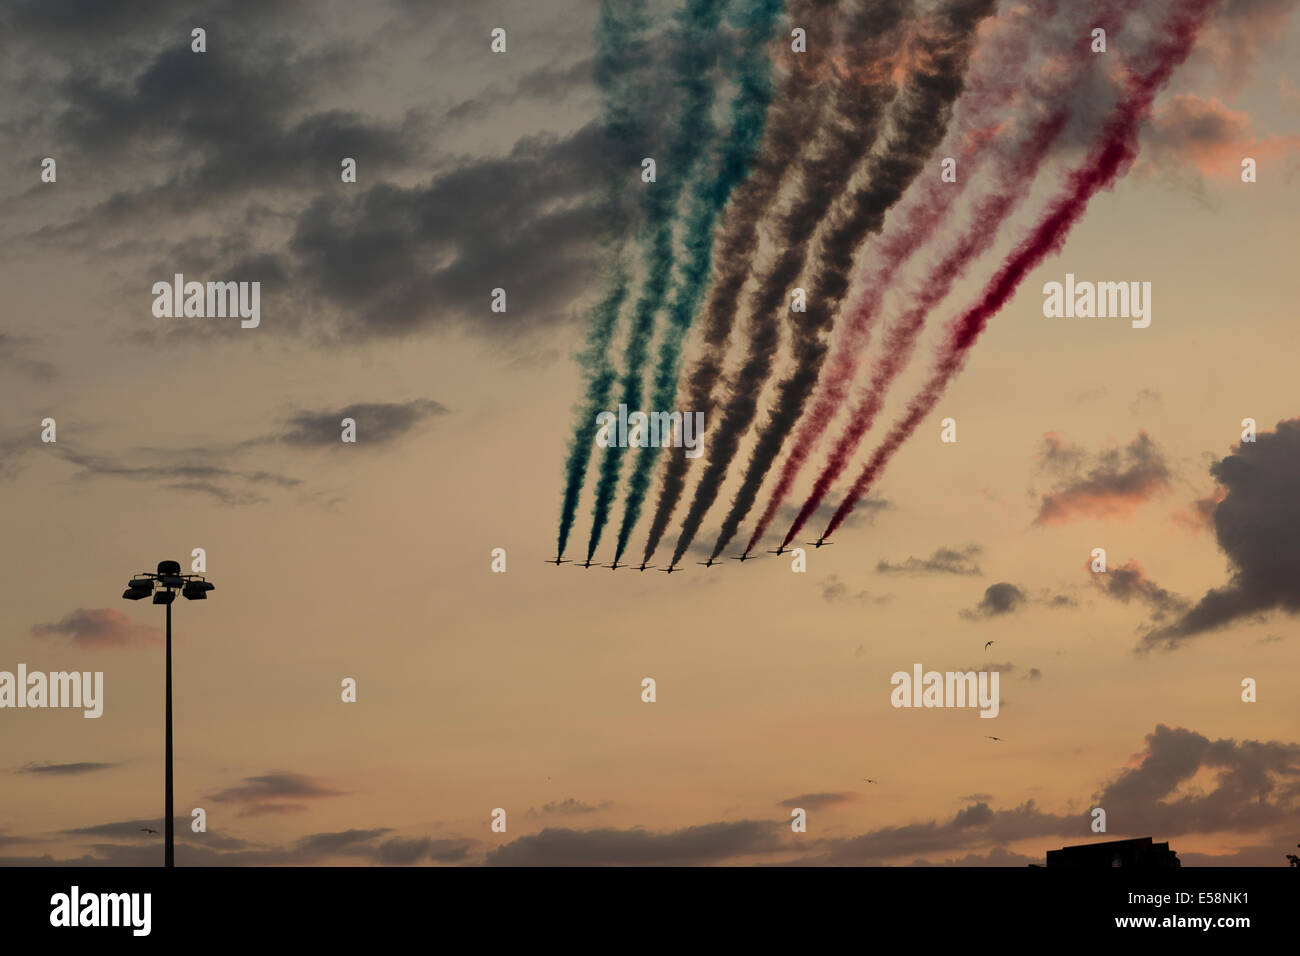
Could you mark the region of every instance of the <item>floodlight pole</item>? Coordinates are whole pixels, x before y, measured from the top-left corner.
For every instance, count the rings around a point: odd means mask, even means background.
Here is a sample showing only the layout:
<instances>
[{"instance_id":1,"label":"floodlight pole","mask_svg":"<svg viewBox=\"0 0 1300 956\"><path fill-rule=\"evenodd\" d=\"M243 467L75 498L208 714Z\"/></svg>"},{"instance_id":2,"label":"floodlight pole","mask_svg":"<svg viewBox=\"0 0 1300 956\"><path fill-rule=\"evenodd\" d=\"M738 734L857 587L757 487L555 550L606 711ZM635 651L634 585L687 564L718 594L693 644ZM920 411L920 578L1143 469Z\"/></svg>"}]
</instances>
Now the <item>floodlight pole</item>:
<instances>
[{"instance_id":1,"label":"floodlight pole","mask_svg":"<svg viewBox=\"0 0 1300 956\"><path fill-rule=\"evenodd\" d=\"M170 868L174 867L174 824L173 801L173 738L172 705L172 607L170 601L166 606L166 667L165 762L165 867Z\"/></svg>"}]
</instances>

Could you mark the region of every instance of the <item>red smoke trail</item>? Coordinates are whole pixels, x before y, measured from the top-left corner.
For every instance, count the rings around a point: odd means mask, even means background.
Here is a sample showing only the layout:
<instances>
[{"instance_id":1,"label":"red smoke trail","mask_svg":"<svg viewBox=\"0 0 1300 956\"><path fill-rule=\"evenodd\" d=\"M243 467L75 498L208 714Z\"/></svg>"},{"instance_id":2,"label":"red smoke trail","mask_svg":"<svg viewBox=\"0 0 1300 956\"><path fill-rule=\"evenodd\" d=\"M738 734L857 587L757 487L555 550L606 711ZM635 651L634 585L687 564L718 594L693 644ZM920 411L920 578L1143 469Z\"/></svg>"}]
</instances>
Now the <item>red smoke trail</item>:
<instances>
[{"instance_id":1,"label":"red smoke trail","mask_svg":"<svg viewBox=\"0 0 1300 956\"><path fill-rule=\"evenodd\" d=\"M803 417L774 489L743 553L749 553L762 537L817 442L845 400L861 356L866 350L882 297L898 271L932 235L987 157L986 146L1002 126L995 119L1023 86L1023 70L1035 30L1053 17L1058 0L1040 0L1031 6L1017 9L1014 20L994 22L992 36L978 48L975 68L951 140L961 145L956 156L957 182L945 182L937 175L931 176L881 238L865 276L859 281L865 291L845 322L841 336L823 374L812 408Z\"/></svg>"},{"instance_id":2,"label":"red smoke trail","mask_svg":"<svg viewBox=\"0 0 1300 956\"><path fill-rule=\"evenodd\" d=\"M1068 118L1066 95L1078 84L1093 55L1089 45L1078 43L1079 25L1069 24L1076 52L1061 65L1049 60L1043 72L1051 79L1033 103L1046 103L1049 107L1028 125L1028 132L999 146L1001 156L995 185L977 202L970 226L953 247L941 255L941 263L909 298L913 305L887 329L885 347L874 362L872 376L808 496L780 546L788 544L809 519L848 464L866 432L871 428L893 381L909 361L918 336L930 312L946 297L955 281L963 276L970 263L989 249L1000 225L1022 200L1030 183ZM1113 6L1087 12L1089 24L1101 23L1110 32L1135 0L1119 0ZM857 365L853 363L846 372L850 379ZM847 381L838 389L840 396L847 388Z\"/></svg>"},{"instance_id":3,"label":"red smoke trail","mask_svg":"<svg viewBox=\"0 0 1300 956\"><path fill-rule=\"evenodd\" d=\"M917 290L909 296L912 306L887 328L884 348L873 364L871 379L850 416L844 432L840 437L781 545L788 544L806 523L850 461L862 439L873 424L891 384L910 359L912 351L929 314L947 296L955 282L962 277L971 263L990 248L1000 225L1025 196L1025 183L1031 180L1066 123L1067 111L1060 105L1040 121L1021 145L1019 153L1010 157L1000 166L998 184L977 203L970 225Z\"/></svg>"},{"instance_id":4,"label":"red smoke trail","mask_svg":"<svg viewBox=\"0 0 1300 956\"><path fill-rule=\"evenodd\" d=\"M1112 186L1137 155L1137 132L1155 96L1175 68L1188 56L1202 23L1219 0L1183 0L1165 25L1163 37L1146 55L1157 64L1148 73L1131 73L1125 81L1126 93L1088 162L1070 175L1067 189L1048 209L1042 220L1011 254L985 288L980 300L949 326L946 340L938 351L934 374L878 447L830 521L822 537L829 537L852 511L898 449L935 405L949 382L959 372L971 348L991 318L1005 304L1027 274L1053 252L1059 252L1070 229L1084 212L1091 197L1100 189Z\"/></svg>"}]
</instances>

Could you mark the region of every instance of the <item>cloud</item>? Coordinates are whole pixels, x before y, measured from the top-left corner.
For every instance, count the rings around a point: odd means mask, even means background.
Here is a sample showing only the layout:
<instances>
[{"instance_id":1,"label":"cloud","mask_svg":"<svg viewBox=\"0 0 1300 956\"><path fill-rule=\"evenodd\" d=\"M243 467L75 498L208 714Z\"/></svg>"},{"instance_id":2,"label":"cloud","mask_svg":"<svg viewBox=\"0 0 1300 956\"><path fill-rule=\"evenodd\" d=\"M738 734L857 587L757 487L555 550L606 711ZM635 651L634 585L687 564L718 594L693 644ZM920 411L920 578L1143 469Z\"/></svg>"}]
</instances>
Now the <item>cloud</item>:
<instances>
[{"instance_id":1,"label":"cloud","mask_svg":"<svg viewBox=\"0 0 1300 956\"><path fill-rule=\"evenodd\" d=\"M457 122L484 118L502 107L511 106L523 100L542 100L551 106L579 90L594 91L593 74L595 60L589 56L566 63L550 63L529 71L512 84L495 84L472 98L463 101L447 111L444 118L444 122Z\"/></svg>"},{"instance_id":2,"label":"cloud","mask_svg":"<svg viewBox=\"0 0 1300 956\"><path fill-rule=\"evenodd\" d=\"M1009 582L998 582L986 588L982 600L973 608L960 611L960 615L969 620L977 620L1009 614L1028 602L1028 598L1022 590Z\"/></svg>"},{"instance_id":3,"label":"cloud","mask_svg":"<svg viewBox=\"0 0 1300 956\"><path fill-rule=\"evenodd\" d=\"M357 193L320 195L300 213L288 249L293 258L293 276L337 310L339 332L344 338L404 334L453 324L490 337L508 337L525 328L544 329L570 317L570 308L589 285L596 240L609 219L594 187L604 179L611 150L598 123L567 136L541 135L523 138L506 156L471 159L422 186L373 185ZM493 288L506 288L507 312L489 312Z\"/></svg>"},{"instance_id":4,"label":"cloud","mask_svg":"<svg viewBox=\"0 0 1300 956\"><path fill-rule=\"evenodd\" d=\"M268 487L286 489L295 488L302 483L299 479L264 469L243 471L205 462L203 453L150 450L139 454L154 458L157 463L127 464L117 459L91 452L78 451L60 444L58 454L80 470L73 476L78 480L111 477L160 482L165 489L208 494L224 504L250 504L264 502L266 498L253 489Z\"/></svg>"},{"instance_id":5,"label":"cloud","mask_svg":"<svg viewBox=\"0 0 1300 956\"><path fill-rule=\"evenodd\" d=\"M1251 831L1281 823L1293 823L1300 808L1300 744L1271 741L1212 739L1192 731L1160 724L1146 738L1146 746L1135 766L1122 771L1093 797L1093 806L1105 807L1111 827L1125 834L1158 833L1163 837L1191 833ZM1190 786L1203 770L1214 775L1210 788Z\"/></svg>"},{"instance_id":6,"label":"cloud","mask_svg":"<svg viewBox=\"0 0 1300 956\"><path fill-rule=\"evenodd\" d=\"M920 854L949 853L960 849L1003 844L1025 839L1067 833L1082 825L1080 815L1054 815L1041 810L1031 800L1007 810L995 810L985 801L972 802L945 821L933 820L896 826L880 827L857 836L831 839L822 842L818 852L803 862L835 865L870 865L883 863L901 857L914 857Z\"/></svg>"},{"instance_id":7,"label":"cloud","mask_svg":"<svg viewBox=\"0 0 1300 956\"><path fill-rule=\"evenodd\" d=\"M1159 391L1142 387L1137 393L1134 400L1129 406L1130 411L1135 414L1140 414L1147 405L1159 405L1162 400Z\"/></svg>"},{"instance_id":8,"label":"cloud","mask_svg":"<svg viewBox=\"0 0 1300 956\"><path fill-rule=\"evenodd\" d=\"M1246 80L1255 62L1265 50L1278 48L1287 33L1287 22L1294 8L1294 0L1226 0L1216 17L1209 22L1198 41L1195 56L1208 60L1211 74L1221 84L1225 81L1236 87Z\"/></svg>"},{"instance_id":9,"label":"cloud","mask_svg":"<svg viewBox=\"0 0 1300 956\"><path fill-rule=\"evenodd\" d=\"M357 444L388 444L408 433L420 423L433 416L448 414L448 409L438 402L430 399L419 399L403 403L360 403L347 406L336 411L303 411L292 415L278 438L285 443L301 447L316 446L334 448L343 447L341 422L345 418L352 418L356 423Z\"/></svg>"},{"instance_id":10,"label":"cloud","mask_svg":"<svg viewBox=\"0 0 1300 956\"><path fill-rule=\"evenodd\" d=\"M1243 442L1229 455L1210 466L1211 475L1226 492L1212 513L1217 542L1233 567L1228 584L1209 590L1174 622L1144 634L1140 647L1145 650L1157 647L1174 649L1189 639L1246 618L1277 609L1293 615L1300 611L1300 483L1300 419L1279 422L1274 432L1259 432L1255 442Z\"/></svg>"},{"instance_id":11,"label":"cloud","mask_svg":"<svg viewBox=\"0 0 1300 956\"><path fill-rule=\"evenodd\" d=\"M244 778L243 785L222 790L210 795L207 799L220 803L232 803L241 805L239 816L254 816L278 813L294 813L303 811L308 807L300 801L341 795L340 791L332 790L310 776L291 772L275 771L266 774Z\"/></svg>"},{"instance_id":12,"label":"cloud","mask_svg":"<svg viewBox=\"0 0 1300 956\"><path fill-rule=\"evenodd\" d=\"M75 763L55 764L46 763L44 764L30 763L14 771L20 773L58 776L74 776L114 768L121 765L116 763L82 762Z\"/></svg>"},{"instance_id":13,"label":"cloud","mask_svg":"<svg viewBox=\"0 0 1300 956\"><path fill-rule=\"evenodd\" d=\"M928 558L909 557L904 563L892 564L884 560L879 561L876 569L878 573L978 575L982 573L976 559L981 552L981 547L972 544L959 549L939 548Z\"/></svg>"},{"instance_id":14,"label":"cloud","mask_svg":"<svg viewBox=\"0 0 1300 956\"><path fill-rule=\"evenodd\" d=\"M822 792L818 793L809 793L779 801L778 806L790 809L798 808L813 809L818 809L840 805L857 799L857 794L850 792Z\"/></svg>"},{"instance_id":15,"label":"cloud","mask_svg":"<svg viewBox=\"0 0 1300 956\"><path fill-rule=\"evenodd\" d=\"M1108 569L1105 573L1092 573L1088 564L1090 578L1094 585L1111 597L1126 603L1136 599L1146 604L1151 608L1154 620L1161 620L1167 615L1185 610L1189 604L1185 599L1159 586L1148 578L1139 564L1133 559L1122 566Z\"/></svg>"},{"instance_id":16,"label":"cloud","mask_svg":"<svg viewBox=\"0 0 1300 956\"><path fill-rule=\"evenodd\" d=\"M33 625L30 633L35 637L59 636L69 638L75 645L90 649L101 649L123 647L140 647L159 643L162 638L162 630L156 626L138 624L124 613L110 608L91 609L77 608L55 623Z\"/></svg>"},{"instance_id":17,"label":"cloud","mask_svg":"<svg viewBox=\"0 0 1300 956\"><path fill-rule=\"evenodd\" d=\"M391 828L375 828L371 829L350 829L343 831L316 833L300 839L293 845L296 850L309 856L325 853L338 853L353 849L360 845L391 832Z\"/></svg>"},{"instance_id":18,"label":"cloud","mask_svg":"<svg viewBox=\"0 0 1300 956\"><path fill-rule=\"evenodd\" d=\"M858 590L850 595L848 586L836 575L832 574L821 583L823 599L829 602L844 600L863 602L871 601L876 604L886 603L891 599L891 595L872 596L868 590Z\"/></svg>"},{"instance_id":19,"label":"cloud","mask_svg":"<svg viewBox=\"0 0 1300 956\"><path fill-rule=\"evenodd\" d=\"M50 363L29 357L26 353L26 349L34 340L27 337L0 332L0 370L6 370L35 382L47 382L58 376L55 367Z\"/></svg>"},{"instance_id":20,"label":"cloud","mask_svg":"<svg viewBox=\"0 0 1300 956\"><path fill-rule=\"evenodd\" d=\"M591 866L612 865L649 866L672 865L679 866L719 863L734 857L770 853L780 848L779 834L785 824L747 820L687 827L673 831L657 833L638 828L626 830L606 828L590 830L547 828L536 834L523 836L488 852L484 862L488 865L523 866Z\"/></svg>"},{"instance_id":21,"label":"cloud","mask_svg":"<svg viewBox=\"0 0 1300 956\"><path fill-rule=\"evenodd\" d=\"M1091 467L1083 471L1090 456L1080 448L1066 446L1055 432L1045 435L1042 460L1049 469L1070 472L1070 476L1042 499L1035 524L1064 524L1083 517L1123 517L1129 515L1140 505L1169 486L1171 473L1159 449L1145 432L1141 432L1125 449L1107 449L1092 457Z\"/></svg>"},{"instance_id":22,"label":"cloud","mask_svg":"<svg viewBox=\"0 0 1300 956\"><path fill-rule=\"evenodd\" d=\"M1172 517L1175 522L1190 530L1197 532L1212 530L1214 526L1213 519L1214 511L1225 495L1227 490L1217 486L1209 495L1195 500L1183 511L1174 513Z\"/></svg>"},{"instance_id":23,"label":"cloud","mask_svg":"<svg viewBox=\"0 0 1300 956\"><path fill-rule=\"evenodd\" d=\"M208 495L222 505L240 506L267 502L262 489L301 490L302 480L263 467L240 469L229 463L255 449L277 444L290 449L331 448L343 447L341 422L346 417L355 420L358 443L379 446L391 445L429 419L449 413L447 407L432 399L425 398L402 402L359 402L334 410L303 410L292 414L276 431L239 441L192 448L141 448L130 453L130 461L61 444L52 447L54 453L79 469L73 476L80 481L106 477L156 482L164 489ZM0 439L0 454L12 445L15 459L34 447L30 436L16 434L11 438ZM18 473L11 461L8 468L0 463L0 474L10 478Z\"/></svg>"},{"instance_id":24,"label":"cloud","mask_svg":"<svg viewBox=\"0 0 1300 956\"><path fill-rule=\"evenodd\" d=\"M1271 137L1261 138L1250 135L1250 117L1245 113L1231 110L1215 98L1207 100L1189 93L1169 97L1157 106L1146 135L1146 151L1150 157L1145 163L1147 170L1182 166L1199 175L1220 179L1235 180L1240 176L1242 159L1249 156L1262 165L1276 162L1300 148L1300 136Z\"/></svg>"},{"instance_id":25,"label":"cloud","mask_svg":"<svg viewBox=\"0 0 1300 956\"><path fill-rule=\"evenodd\" d=\"M952 816L878 827L853 835L794 841L785 838L786 820L706 823L674 830L549 828L488 850L482 861L490 865L703 865L747 862L755 857L790 859L802 865L873 865L903 862L927 866L927 856L941 865L1024 865L1044 858L1023 856L1007 848L1013 843L1042 840L1045 850L1085 832L1090 819L1083 811L1050 812L1030 800L1000 810L987 793L960 797L964 804ZM1105 807L1112 837L1266 833L1267 843L1258 839L1218 857L1179 853L1185 863L1281 865L1295 840L1290 830L1300 809L1300 742L1216 739L1186 729L1157 724L1129 764L1101 783L1088 805ZM266 846L215 834L191 835L186 818L177 818L178 861L184 865L256 865L321 863L340 856L381 864L473 863L482 842L464 838L398 834L388 827L313 833L281 846ZM62 832L129 842L90 844L81 858L60 860L47 856L0 858L0 865L157 865L162 852L155 836L141 833L141 828L162 829L157 819L121 821ZM780 806L832 806L853 798L849 793L811 793L780 801ZM0 846L37 842L25 836L0 832Z\"/></svg>"},{"instance_id":26,"label":"cloud","mask_svg":"<svg viewBox=\"0 0 1300 956\"><path fill-rule=\"evenodd\" d=\"M549 815L579 815L592 813L607 809L613 805L611 801L602 801L598 804L589 804L571 797L560 801L552 801L545 804L541 807L540 811L535 808L530 808L526 815L531 818L536 818Z\"/></svg>"}]
</instances>

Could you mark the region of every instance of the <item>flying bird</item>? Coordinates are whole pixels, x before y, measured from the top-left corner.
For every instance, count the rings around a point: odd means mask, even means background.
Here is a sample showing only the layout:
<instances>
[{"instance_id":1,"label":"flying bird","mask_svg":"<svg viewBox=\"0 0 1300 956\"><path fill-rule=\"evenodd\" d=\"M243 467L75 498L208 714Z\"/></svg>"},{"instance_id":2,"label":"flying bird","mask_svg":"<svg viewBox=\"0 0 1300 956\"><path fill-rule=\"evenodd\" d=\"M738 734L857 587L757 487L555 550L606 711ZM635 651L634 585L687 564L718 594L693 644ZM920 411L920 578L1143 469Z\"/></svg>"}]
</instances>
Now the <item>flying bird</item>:
<instances>
[{"instance_id":1,"label":"flying bird","mask_svg":"<svg viewBox=\"0 0 1300 956\"><path fill-rule=\"evenodd\" d=\"M861 778L864 780L869 783L873 784L877 784L879 782L875 780L870 778Z\"/></svg>"},{"instance_id":2,"label":"flying bird","mask_svg":"<svg viewBox=\"0 0 1300 956\"><path fill-rule=\"evenodd\" d=\"M1000 742L1004 739L999 737L988 735L984 735L989 739Z\"/></svg>"},{"instance_id":3,"label":"flying bird","mask_svg":"<svg viewBox=\"0 0 1300 956\"><path fill-rule=\"evenodd\" d=\"M996 641L990 640L988 641L987 641L985 645L984 644L986 650Z\"/></svg>"},{"instance_id":4,"label":"flying bird","mask_svg":"<svg viewBox=\"0 0 1300 956\"><path fill-rule=\"evenodd\" d=\"M159 832L148 827L139 828L144 832L152 834L156 834Z\"/></svg>"}]
</instances>

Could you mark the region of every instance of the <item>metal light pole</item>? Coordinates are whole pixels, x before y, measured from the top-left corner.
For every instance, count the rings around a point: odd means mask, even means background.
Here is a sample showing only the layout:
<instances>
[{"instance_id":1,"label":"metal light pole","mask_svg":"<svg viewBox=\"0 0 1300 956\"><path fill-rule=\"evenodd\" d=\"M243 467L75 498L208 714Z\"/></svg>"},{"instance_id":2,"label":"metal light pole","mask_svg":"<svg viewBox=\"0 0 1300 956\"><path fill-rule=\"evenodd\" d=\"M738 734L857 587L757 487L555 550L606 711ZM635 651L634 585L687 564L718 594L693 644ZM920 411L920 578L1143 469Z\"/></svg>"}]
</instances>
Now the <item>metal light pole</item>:
<instances>
[{"instance_id":1,"label":"metal light pole","mask_svg":"<svg viewBox=\"0 0 1300 956\"><path fill-rule=\"evenodd\" d=\"M199 575L181 575L179 562L163 561L158 564L156 573L140 573L130 580L122 598L137 601L152 595L153 603L164 605L166 614L165 709L165 867L174 867L173 757L172 684L172 607L178 588L183 596L190 600L205 600L207 592L214 590L214 586Z\"/></svg>"},{"instance_id":2,"label":"metal light pole","mask_svg":"<svg viewBox=\"0 0 1300 956\"><path fill-rule=\"evenodd\" d=\"M172 609L170 601L166 605L166 656L165 747L165 867L174 867L174 823L173 800L173 733L172 710L172 664L171 629Z\"/></svg>"}]
</instances>

